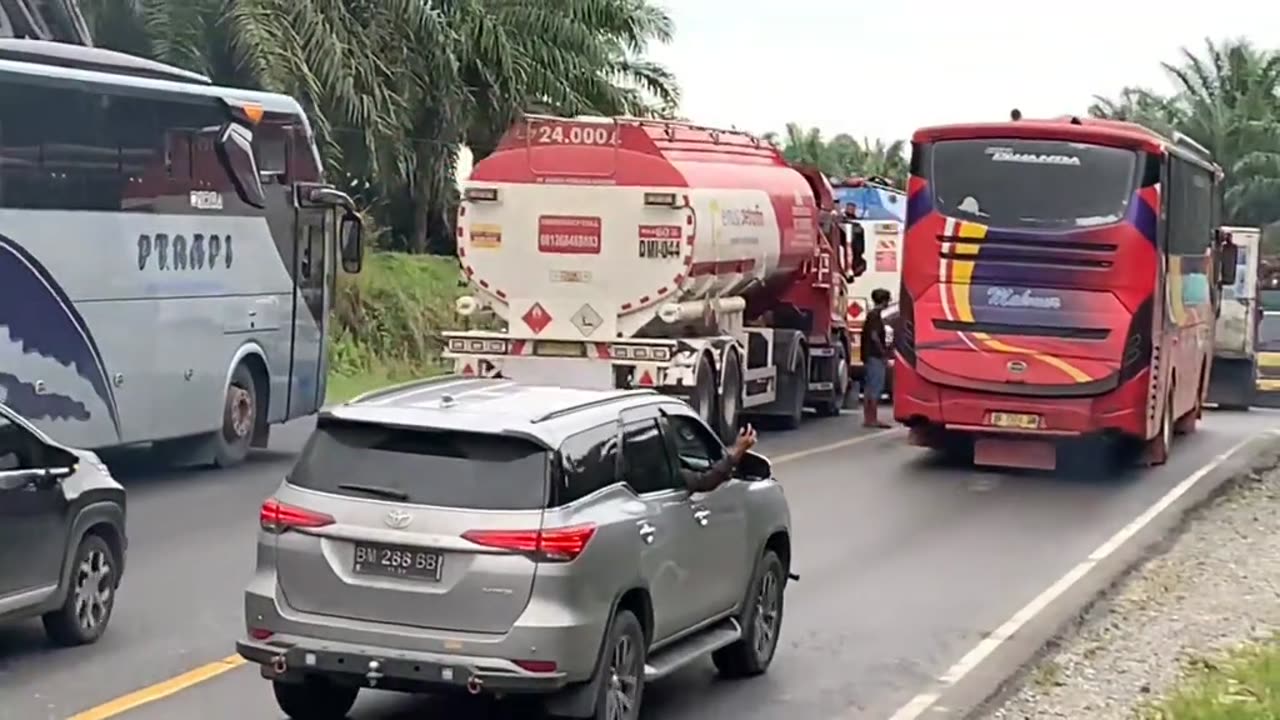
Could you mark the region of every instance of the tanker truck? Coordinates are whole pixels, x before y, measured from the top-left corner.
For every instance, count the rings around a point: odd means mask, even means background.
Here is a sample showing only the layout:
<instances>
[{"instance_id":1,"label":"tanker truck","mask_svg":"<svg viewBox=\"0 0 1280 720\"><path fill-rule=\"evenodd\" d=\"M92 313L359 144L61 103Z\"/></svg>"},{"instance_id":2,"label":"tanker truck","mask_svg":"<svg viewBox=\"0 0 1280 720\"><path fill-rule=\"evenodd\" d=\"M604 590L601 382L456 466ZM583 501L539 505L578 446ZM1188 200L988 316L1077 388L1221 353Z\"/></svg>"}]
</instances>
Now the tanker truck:
<instances>
[{"instance_id":1,"label":"tanker truck","mask_svg":"<svg viewBox=\"0 0 1280 720\"><path fill-rule=\"evenodd\" d=\"M785 428L797 427L806 406L823 415L838 415L848 388L847 284L861 252L834 228L831 187L817 169L789 166L775 146L748 133L653 119L525 116L506 133L493 153L477 163L462 188L457 227L458 257L472 292L458 299L457 312L468 317L488 312L506 326L502 331L445 332L445 353L460 374L584 388L648 388L684 398L725 440L732 438L744 416L773 417Z\"/></svg>"}]
</instances>

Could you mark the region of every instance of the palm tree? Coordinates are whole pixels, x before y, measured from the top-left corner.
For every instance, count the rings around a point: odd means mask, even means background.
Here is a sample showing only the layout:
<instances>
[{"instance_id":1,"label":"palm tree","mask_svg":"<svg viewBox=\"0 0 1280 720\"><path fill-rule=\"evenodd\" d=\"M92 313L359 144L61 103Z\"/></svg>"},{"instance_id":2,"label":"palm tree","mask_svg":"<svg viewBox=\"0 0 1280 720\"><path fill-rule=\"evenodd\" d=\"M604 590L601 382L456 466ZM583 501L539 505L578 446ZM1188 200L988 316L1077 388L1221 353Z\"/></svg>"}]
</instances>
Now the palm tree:
<instances>
[{"instance_id":1,"label":"palm tree","mask_svg":"<svg viewBox=\"0 0 1280 720\"><path fill-rule=\"evenodd\" d=\"M555 113L667 113L680 99L676 82L666 69L643 59L648 42L669 40L674 30L669 16L643 0L400 0L82 0L100 45L137 53L209 74L217 82L284 92L298 98L308 110L331 175L362 189L377 219L412 250L425 250L429 235L443 240L440 250L452 250L450 223L457 149L466 141L481 158L515 117L531 104Z\"/></svg>"},{"instance_id":2,"label":"palm tree","mask_svg":"<svg viewBox=\"0 0 1280 720\"><path fill-rule=\"evenodd\" d=\"M784 139L774 133L767 133L764 138L781 147L784 158L793 163L813 166L832 177L879 176L889 180L899 187L905 187L908 165L905 142L901 141L886 142L880 139L859 141L844 133L836 135L829 141L825 141L819 128L805 128L795 123L787 123Z\"/></svg>"},{"instance_id":3,"label":"palm tree","mask_svg":"<svg viewBox=\"0 0 1280 720\"><path fill-rule=\"evenodd\" d=\"M1229 223L1262 225L1280 218L1280 54L1259 50L1245 40L1230 40L1217 43L1206 39L1203 55L1184 48L1180 62L1162 64L1174 84L1175 92L1167 98L1147 89L1127 88L1115 99L1099 98L1089 111L1095 116L1131 120L1161 131L1178 130L1208 148L1228 176L1223 211Z\"/></svg>"}]
</instances>

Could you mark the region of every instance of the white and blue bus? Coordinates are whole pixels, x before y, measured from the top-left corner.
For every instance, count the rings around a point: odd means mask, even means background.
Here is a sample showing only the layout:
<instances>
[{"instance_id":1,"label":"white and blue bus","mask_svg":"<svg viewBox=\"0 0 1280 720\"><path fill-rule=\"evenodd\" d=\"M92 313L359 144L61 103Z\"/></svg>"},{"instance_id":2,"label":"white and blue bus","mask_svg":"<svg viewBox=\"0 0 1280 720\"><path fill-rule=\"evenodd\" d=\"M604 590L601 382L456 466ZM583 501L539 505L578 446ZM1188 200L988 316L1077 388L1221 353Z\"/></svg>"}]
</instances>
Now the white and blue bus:
<instances>
[{"instance_id":1,"label":"white and blue bus","mask_svg":"<svg viewBox=\"0 0 1280 720\"><path fill-rule=\"evenodd\" d=\"M339 261L347 272L360 271L361 227L350 198L324 182L312 131L300 106L290 97L214 86L205 76L111 51L41 41L0 39L0 400L59 441L93 450L154 441L184 461L230 466L243 460L251 446L266 446L270 425L315 413L324 401L326 319Z\"/></svg>"}]
</instances>

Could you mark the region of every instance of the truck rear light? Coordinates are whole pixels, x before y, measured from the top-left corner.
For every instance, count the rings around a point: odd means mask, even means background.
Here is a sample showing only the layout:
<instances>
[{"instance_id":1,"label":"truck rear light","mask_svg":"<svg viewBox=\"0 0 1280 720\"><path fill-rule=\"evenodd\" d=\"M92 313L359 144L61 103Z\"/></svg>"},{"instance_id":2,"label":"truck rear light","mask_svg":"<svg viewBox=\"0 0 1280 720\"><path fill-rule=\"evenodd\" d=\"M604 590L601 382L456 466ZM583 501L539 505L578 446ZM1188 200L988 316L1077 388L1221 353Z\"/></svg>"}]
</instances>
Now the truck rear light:
<instances>
[{"instance_id":1,"label":"truck rear light","mask_svg":"<svg viewBox=\"0 0 1280 720\"><path fill-rule=\"evenodd\" d=\"M275 534L280 534L292 529L303 528L314 528L332 525L336 520L330 515L282 503L274 498L268 498L262 505L260 509L260 526L263 531Z\"/></svg>"},{"instance_id":2,"label":"truck rear light","mask_svg":"<svg viewBox=\"0 0 1280 720\"><path fill-rule=\"evenodd\" d=\"M469 353L493 355L506 355L509 350L509 344L507 340L493 339L480 339L450 338L447 344L448 351L458 353Z\"/></svg>"},{"instance_id":3,"label":"truck rear light","mask_svg":"<svg viewBox=\"0 0 1280 720\"><path fill-rule=\"evenodd\" d=\"M497 202L499 199L499 191L495 188L480 188L472 187L466 189L464 195L465 199L470 202Z\"/></svg>"},{"instance_id":4,"label":"truck rear light","mask_svg":"<svg viewBox=\"0 0 1280 720\"><path fill-rule=\"evenodd\" d=\"M674 193L644 193L644 203L647 206L660 207L678 207L678 196Z\"/></svg>"},{"instance_id":5,"label":"truck rear light","mask_svg":"<svg viewBox=\"0 0 1280 720\"><path fill-rule=\"evenodd\" d=\"M575 559L583 552L595 533L597 527L593 524L585 524L571 527L523 531L491 530L474 530L463 533L463 538L477 545L511 551L517 553L528 554L540 560L552 562L569 562Z\"/></svg>"},{"instance_id":6,"label":"truck rear light","mask_svg":"<svg viewBox=\"0 0 1280 720\"><path fill-rule=\"evenodd\" d=\"M657 362L668 362L671 358L671 348L660 346L640 346L610 345L609 350L610 356L615 359L652 361Z\"/></svg>"}]
</instances>

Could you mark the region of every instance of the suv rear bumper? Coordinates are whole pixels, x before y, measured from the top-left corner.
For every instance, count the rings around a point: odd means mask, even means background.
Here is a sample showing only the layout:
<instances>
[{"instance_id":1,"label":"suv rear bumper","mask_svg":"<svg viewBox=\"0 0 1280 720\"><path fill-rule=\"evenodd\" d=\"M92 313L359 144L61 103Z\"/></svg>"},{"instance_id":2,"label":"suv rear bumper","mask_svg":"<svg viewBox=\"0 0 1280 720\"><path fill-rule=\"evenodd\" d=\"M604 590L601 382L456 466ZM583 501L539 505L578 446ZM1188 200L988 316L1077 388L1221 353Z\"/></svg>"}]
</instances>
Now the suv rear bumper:
<instances>
[{"instance_id":1,"label":"suv rear bumper","mask_svg":"<svg viewBox=\"0 0 1280 720\"><path fill-rule=\"evenodd\" d=\"M494 675L494 683L505 682L508 675L529 684L530 690L553 689L592 678L608 626L608 611L602 612L598 622L535 592L527 608L510 630L503 634L485 634L437 630L365 620L318 615L292 608L279 593L273 572L255 576L244 594L246 620L249 627L274 633L268 641L241 641L252 648L265 648L279 655L280 646L327 652L334 649L355 659L365 658L357 673L366 673L368 660L390 661L401 658L412 658L443 667L464 668L477 675L490 687L488 675ZM555 673L531 673L518 666L515 661L554 661ZM262 662L241 652L248 660ZM465 683L468 677L462 676L458 682Z\"/></svg>"},{"instance_id":2,"label":"suv rear bumper","mask_svg":"<svg viewBox=\"0 0 1280 720\"><path fill-rule=\"evenodd\" d=\"M569 683L563 672L532 673L507 660L409 651L287 636L276 636L269 641L241 640L236 643L237 653L247 660L260 665L263 677L272 680L300 680L307 675L317 674L348 684L412 692L431 691L435 692L508 693L532 694L555 692Z\"/></svg>"}]
</instances>

